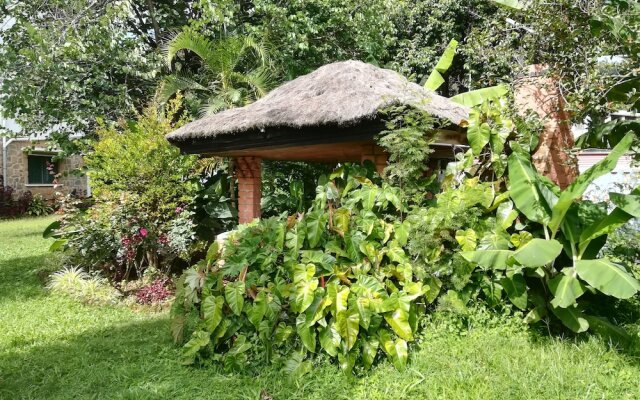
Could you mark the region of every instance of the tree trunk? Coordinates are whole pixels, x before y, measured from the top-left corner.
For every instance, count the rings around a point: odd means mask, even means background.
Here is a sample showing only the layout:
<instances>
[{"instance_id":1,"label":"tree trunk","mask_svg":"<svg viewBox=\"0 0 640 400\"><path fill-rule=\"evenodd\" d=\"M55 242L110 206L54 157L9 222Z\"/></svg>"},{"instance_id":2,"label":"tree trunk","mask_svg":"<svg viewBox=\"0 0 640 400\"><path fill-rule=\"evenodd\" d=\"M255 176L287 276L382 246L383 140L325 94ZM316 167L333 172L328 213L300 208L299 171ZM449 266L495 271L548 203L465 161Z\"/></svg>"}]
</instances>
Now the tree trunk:
<instances>
[{"instance_id":1,"label":"tree trunk","mask_svg":"<svg viewBox=\"0 0 640 400\"><path fill-rule=\"evenodd\" d=\"M153 28L154 32L154 37L156 45L158 48L160 45L160 28L155 15L155 6L153 0L146 0L147 5L149 10L149 13Z\"/></svg>"}]
</instances>

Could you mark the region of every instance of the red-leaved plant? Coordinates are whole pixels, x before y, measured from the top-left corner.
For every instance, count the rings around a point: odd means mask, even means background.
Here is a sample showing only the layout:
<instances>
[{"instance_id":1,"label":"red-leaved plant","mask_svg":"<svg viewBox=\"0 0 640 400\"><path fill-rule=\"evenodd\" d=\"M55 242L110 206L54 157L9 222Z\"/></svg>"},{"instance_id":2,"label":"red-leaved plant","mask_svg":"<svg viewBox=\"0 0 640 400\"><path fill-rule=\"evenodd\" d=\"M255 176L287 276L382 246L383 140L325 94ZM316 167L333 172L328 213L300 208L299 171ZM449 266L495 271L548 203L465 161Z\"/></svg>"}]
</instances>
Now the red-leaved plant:
<instances>
[{"instance_id":1,"label":"red-leaved plant","mask_svg":"<svg viewBox=\"0 0 640 400\"><path fill-rule=\"evenodd\" d=\"M145 286L138 290L136 294L136 299L139 304L152 304L161 302L165 300L170 297L173 293L170 288L171 284L171 280L167 278L159 278L154 281L150 284Z\"/></svg>"}]
</instances>

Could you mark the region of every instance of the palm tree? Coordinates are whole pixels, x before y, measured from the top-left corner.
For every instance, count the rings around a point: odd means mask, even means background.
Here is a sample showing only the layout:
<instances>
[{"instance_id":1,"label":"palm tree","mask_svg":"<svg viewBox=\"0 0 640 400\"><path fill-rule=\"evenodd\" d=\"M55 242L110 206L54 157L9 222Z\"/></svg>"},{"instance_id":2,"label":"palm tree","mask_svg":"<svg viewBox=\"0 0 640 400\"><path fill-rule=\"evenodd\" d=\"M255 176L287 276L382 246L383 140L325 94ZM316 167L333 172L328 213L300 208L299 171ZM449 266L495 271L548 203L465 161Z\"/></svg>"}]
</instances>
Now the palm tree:
<instances>
[{"instance_id":1,"label":"palm tree","mask_svg":"<svg viewBox=\"0 0 640 400\"><path fill-rule=\"evenodd\" d=\"M164 78L159 86L157 94L160 104L164 103L178 92L185 92L186 96L194 99L201 115L209 115L225 109L246 105L265 95L273 84L273 76L265 44L248 37L231 36L215 40L211 40L196 32L185 30L174 36L165 46L165 62L174 73ZM196 76L182 70L182 64L174 62L180 52L193 52L200 58L201 64Z\"/></svg>"}]
</instances>

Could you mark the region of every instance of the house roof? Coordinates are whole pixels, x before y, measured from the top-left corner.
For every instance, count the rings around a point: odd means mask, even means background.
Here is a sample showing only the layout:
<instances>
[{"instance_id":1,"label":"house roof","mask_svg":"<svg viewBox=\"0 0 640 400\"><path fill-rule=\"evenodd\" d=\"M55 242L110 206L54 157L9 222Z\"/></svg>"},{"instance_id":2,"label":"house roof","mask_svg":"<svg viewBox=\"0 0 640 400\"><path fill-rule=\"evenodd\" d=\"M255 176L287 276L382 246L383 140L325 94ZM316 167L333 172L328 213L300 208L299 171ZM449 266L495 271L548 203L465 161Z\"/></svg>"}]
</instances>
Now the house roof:
<instances>
[{"instance_id":1,"label":"house roof","mask_svg":"<svg viewBox=\"0 0 640 400\"><path fill-rule=\"evenodd\" d=\"M334 135L338 132L360 127L373 126L379 119L379 111L391 106L405 105L421 109L436 117L457 125L468 118L469 109L425 89L419 85L411 82L396 72L358 61L344 61L326 65L306 75L297 78L275 89L258 101L243 107L231 109L190 122L166 136L168 140L184 149L189 148L188 152L197 152L197 143L207 141L209 150L215 147L210 146L217 142L222 144L244 138L251 142L268 140L270 132L294 132L301 141L309 141L308 136Z\"/></svg>"}]
</instances>

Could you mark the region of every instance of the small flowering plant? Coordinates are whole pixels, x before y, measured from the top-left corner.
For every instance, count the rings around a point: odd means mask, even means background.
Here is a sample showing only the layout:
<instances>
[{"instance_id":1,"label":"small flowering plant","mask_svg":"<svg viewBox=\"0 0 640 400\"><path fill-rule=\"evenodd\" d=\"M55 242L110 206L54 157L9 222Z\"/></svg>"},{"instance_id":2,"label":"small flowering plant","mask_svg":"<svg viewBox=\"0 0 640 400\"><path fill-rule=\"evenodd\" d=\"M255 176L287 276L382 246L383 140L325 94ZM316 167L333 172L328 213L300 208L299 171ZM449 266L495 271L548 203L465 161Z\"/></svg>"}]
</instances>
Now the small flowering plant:
<instances>
[{"instance_id":1,"label":"small flowering plant","mask_svg":"<svg viewBox=\"0 0 640 400\"><path fill-rule=\"evenodd\" d=\"M173 291L171 288L172 283L170 279L166 278L158 278L148 285L144 286L137 291L136 298L137 303L149 305L162 302L168 299L173 295Z\"/></svg>"}]
</instances>

